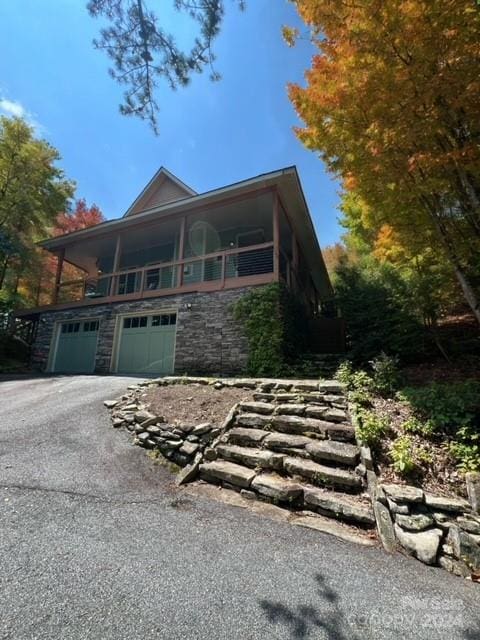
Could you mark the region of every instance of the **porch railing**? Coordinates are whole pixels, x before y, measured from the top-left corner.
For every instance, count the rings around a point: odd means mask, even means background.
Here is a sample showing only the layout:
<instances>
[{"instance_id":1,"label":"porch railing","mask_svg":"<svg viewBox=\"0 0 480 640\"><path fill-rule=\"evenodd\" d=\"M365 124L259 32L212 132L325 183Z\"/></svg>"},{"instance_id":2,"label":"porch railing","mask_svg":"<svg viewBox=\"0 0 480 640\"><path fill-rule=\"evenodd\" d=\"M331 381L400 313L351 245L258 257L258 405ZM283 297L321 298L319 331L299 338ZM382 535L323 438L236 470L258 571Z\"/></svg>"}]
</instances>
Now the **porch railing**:
<instances>
[{"instance_id":1,"label":"porch railing","mask_svg":"<svg viewBox=\"0 0 480 640\"><path fill-rule=\"evenodd\" d=\"M98 277L60 283L57 298L62 303L71 291L71 300L106 298L114 298L126 296L140 297L157 292L168 293L195 288L220 288L234 279L243 279L259 277L274 273L274 258L273 241L263 244L242 248L237 248L209 254L199 257L191 257L167 263L152 264L141 268L134 268L103 275Z\"/></svg>"}]
</instances>

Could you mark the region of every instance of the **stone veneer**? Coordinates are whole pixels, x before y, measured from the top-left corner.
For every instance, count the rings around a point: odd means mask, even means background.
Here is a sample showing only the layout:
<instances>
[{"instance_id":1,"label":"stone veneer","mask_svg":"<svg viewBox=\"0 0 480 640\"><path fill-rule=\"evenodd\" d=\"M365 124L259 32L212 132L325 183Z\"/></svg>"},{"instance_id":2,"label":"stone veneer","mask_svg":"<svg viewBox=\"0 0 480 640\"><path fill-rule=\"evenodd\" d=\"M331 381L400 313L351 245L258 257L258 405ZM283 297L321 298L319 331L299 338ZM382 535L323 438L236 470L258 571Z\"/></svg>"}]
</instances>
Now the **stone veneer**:
<instances>
[{"instance_id":1,"label":"stone veneer","mask_svg":"<svg viewBox=\"0 0 480 640\"><path fill-rule=\"evenodd\" d=\"M237 374L245 369L248 350L247 342L240 325L233 320L231 305L251 288L242 288L202 293L198 292L123 302L95 305L67 310L46 312L40 315L37 335L32 351L32 367L46 371L55 323L91 318L100 320L95 368L96 373L109 373L117 315L138 312L150 313L170 309L177 308L177 326L175 356L175 373L222 374ZM189 309L185 305L192 305Z\"/></svg>"}]
</instances>

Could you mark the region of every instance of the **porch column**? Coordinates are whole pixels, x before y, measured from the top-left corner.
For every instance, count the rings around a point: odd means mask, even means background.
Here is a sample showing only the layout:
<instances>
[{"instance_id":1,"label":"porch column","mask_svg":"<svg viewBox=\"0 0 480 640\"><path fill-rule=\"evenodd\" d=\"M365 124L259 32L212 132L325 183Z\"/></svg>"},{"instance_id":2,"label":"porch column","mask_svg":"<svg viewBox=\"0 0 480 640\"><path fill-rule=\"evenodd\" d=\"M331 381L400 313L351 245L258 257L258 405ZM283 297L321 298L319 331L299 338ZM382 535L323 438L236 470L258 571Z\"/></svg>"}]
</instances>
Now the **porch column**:
<instances>
[{"instance_id":1,"label":"porch column","mask_svg":"<svg viewBox=\"0 0 480 640\"><path fill-rule=\"evenodd\" d=\"M279 199L278 194L279 193L275 192L273 214L273 259L273 266L274 280L279 282L280 264L280 243L279 220Z\"/></svg>"},{"instance_id":2,"label":"porch column","mask_svg":"<svg viewBox=\"0 0 480 640\"><path fill-rule=\"evenodd\" d=\"M118 234L116 240L116 245L113 264L113 270L112 268L113 273L118 272L120 263L121 247L121 236L122 235ZM116 289L116 276L112 276L111 279L109 289L109 295L114 297Z\"/></svg>"},{"instance_id":3,"label":"porch column","mask_svg":"<svg viewBox=\"0 0 480 640\"><path fill-rule=\"evenodd\" d=\"M55 279L55 284L52 299L52 304L57 304L58 301L59 291L61 280L64 258L65 254L65 250L63 247L58 254L57 259L57 265Z\"/></svg>"},{"instance_id":4,"label":"porch column","mask_svg":"<svg viewBox=\"0 0 480 640\"><path fill-rule=\"evenodd\" d=\"M186 230L186 216L183 216L181 219L179 242L178 260L183 260L184 256L185 228ZM182 287L183 282L183 278L184 264L179 264L177 272L177 279L176 288Z\"/></svg>"}]
</instances>

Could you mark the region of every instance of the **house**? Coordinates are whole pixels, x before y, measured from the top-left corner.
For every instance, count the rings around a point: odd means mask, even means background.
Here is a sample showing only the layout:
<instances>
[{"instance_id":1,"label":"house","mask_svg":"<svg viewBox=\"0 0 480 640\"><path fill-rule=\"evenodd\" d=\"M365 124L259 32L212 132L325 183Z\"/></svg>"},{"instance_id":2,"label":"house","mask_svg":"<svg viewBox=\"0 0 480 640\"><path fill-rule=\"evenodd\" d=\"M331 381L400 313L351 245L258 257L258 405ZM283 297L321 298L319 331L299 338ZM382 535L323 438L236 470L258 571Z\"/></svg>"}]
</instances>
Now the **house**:
<instances>
[{"instance_id":1,"label":"house","mask_svg":"<svg viewBox=\"0 0 480 640\"><path fill-rule=\"evenodd\" d=\"M312 317L318 314L321 303L332 298L332 290L297 172L296 167L288 167L207 192L198 194L164 168L160 169L121 218L41 242L41 246L59 258L51 305L21 311L16 315L36 322L37 328L32 350L33 366L51 372L180 373L238 373L245 367L248 342L232 316L232 304L253 287L283 281L304 303ZM68 263L75 266L81 278L64 278L64 266Z\"/></svg>"}]
</instances>

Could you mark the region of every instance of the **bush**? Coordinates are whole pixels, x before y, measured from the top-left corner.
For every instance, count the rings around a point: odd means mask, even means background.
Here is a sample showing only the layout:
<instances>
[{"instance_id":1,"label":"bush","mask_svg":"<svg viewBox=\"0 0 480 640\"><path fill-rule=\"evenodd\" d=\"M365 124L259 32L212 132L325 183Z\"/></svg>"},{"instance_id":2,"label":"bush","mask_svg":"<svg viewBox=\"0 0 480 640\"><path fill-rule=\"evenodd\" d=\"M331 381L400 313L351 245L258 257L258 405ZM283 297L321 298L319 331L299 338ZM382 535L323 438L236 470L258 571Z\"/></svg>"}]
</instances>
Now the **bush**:
<instances>
[{"instance_id":1,"label":"bush","mask_svg":"<svg viewBox=\"0 0 480 640\"><path fill-rule=\"evenodd\" d=\"M358 411L356 415L357 419L357 426L356 431L358 436L363 443L374 449L379 446L382 439L388 432L390 427L388 419L385 417L379 417L374 412L363 409Z\"/></svg>"},{"instance_id":2,"label":"bush","mask_svg":"<svg viewBox=\"0 0 480 640\"><path fill-rule=\"evenodd\" d=\"M242 324L248 341L249 351L247 367L247 374L257 376L279 376L291 370L291 362L304 351L307 335L305 310L282 285L276 283L252 289L233 305L233 314L235 319Z\"/></svg>"},{"instance_id":3,"label":"bush","mask_svg":"<svg viewBox=\"0 0 480 640\"><path fill-rule=\"evenodd\" d=\"M411 474L417 467L415 459L414 447L414 443L411 437L406 434L395 439L391 446L389 454L392 459L394 470L401 475L407 476Z\"/></svg>"},{"instance_id":4,"label":"bush","mask_svg":"<svg viewBox=\"0 0 480 640\"><path fill-rule=\"evenodd\" d=\"M434 432L434 427L432 422L428 420L424 422L415 417L411 417L404 422L403 421L402 428L404 432L422 436L427 438L432 436Z\"/></svg>"},{"instance_id":5,"label":"bush","mask_svg":"<svg viewBox=\"0 0 480 640\"><path fill-rule=\"evenodd\" d=\"M346 321L350 356L355 363L364 365L383 352L399 357L403 361L417 360L425 342L425 331L421 322L412 311L411 290L393 267L367 260L359 264L340 263L336 270L334 283L336 291L338 304Z\"/></svg>"},{"instance_id":6,"label":"bush","mask_svg":"<svg viewBox=\"0 0 480 640\"><path fill-rule=\"evenodd\" d=\"M417 416L431 423L432 433L456 433L460 427L474 426L478 429L480 422L480 381L471 380L464 382L448 384L444 383L434 383L423 387L403 389L399 397L409 402Z\"/></svg>"},{"instance_id":7,"label":"bush","mask_svg":"<svg viewBox=\"0 0 480 640\"><path fill-rule=\"evenodd\" d=\"M373 372L373 381L375 390L381 395L385 397L392 397L396 391L400 388L402 377L399 371L399 361L398 357L392 357L382 352L378 357L374 359L370 362Z\"/></svg>"},{"instance_id":8,"label":"bush","mask_svg":"<svg viewBox=\"0 0 480 640\"><path fill-rule=\"evenodd\" d=\"M475 430L470 427L464 427L458 430L455 440L450 443L450 452L457 462L460 469L465 472L472 471L480 471L480 434Z\"/></svg>"}]
</instances>

